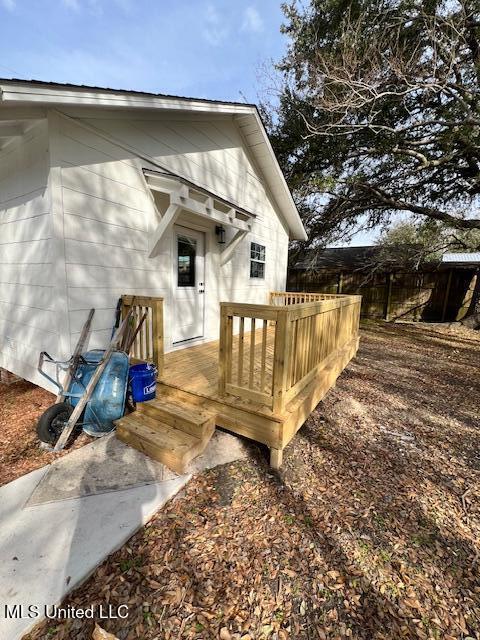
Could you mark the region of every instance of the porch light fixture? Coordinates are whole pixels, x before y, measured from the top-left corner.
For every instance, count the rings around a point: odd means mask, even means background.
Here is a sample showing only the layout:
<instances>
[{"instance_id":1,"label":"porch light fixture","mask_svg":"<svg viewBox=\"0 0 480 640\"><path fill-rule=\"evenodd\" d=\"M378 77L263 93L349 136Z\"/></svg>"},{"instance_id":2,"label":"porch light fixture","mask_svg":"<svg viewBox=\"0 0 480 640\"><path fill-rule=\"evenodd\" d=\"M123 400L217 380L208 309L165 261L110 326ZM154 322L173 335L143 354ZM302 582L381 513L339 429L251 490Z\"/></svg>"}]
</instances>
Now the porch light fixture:
<instances>
[{"instance_id":1,"label":"porch light fixture","mask_svg":"<svg viewBox=\"0 0 480 640\"><path fill-rule=\"evenodd\" d=\"M218 224L215 228L215 233L218 239L217 240L218 244L225 244L225 230L223 226L219 225Z\"/></svg>"}]
</instances>

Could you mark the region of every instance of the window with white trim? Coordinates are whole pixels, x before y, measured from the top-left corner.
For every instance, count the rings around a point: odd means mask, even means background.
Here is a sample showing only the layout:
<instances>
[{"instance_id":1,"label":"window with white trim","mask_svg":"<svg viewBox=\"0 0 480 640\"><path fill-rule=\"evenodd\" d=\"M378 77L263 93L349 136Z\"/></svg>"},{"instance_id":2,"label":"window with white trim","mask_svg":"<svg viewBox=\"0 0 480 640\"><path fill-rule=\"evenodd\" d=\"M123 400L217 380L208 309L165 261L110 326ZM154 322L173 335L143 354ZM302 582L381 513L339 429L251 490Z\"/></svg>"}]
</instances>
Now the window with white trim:
<instances>
[{"instance_id":1,"label":"window with white trim","mask_svg":"<svg viewBox=\"0 0 480 640\"><path fill-rule=\"evenodd\" d=\"M252 242L250 252L250 278L256 278L265 279L265 246Z\"/></svg>"}]
</instances>

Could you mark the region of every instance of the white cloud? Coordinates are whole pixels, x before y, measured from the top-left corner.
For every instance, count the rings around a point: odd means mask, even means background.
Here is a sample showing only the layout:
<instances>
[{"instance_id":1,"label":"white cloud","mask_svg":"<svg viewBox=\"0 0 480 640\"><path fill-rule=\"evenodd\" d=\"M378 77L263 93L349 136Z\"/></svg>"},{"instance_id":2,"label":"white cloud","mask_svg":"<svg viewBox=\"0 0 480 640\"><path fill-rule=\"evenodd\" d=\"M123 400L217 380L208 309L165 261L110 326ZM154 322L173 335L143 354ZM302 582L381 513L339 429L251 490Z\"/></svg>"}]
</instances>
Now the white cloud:
<instances>
[{"instance_id":1,"label":"white cloud","mask_svg":"<svg viewBox=\"0 0 480 640\"><path fill-rule=\"evenodd\" d=\"M250 6L245 9L241 30L252 33L259 33L264 30L264 26L263 21L257 9L252 6Z\"/></svg>"},{"instance_id":2,"label":"white cloud","mask_svg":"<svg viewBox=\"0 0 480 640\"><path fill-rule=\"evenodd\" d=\"M202 32L204 38L210 45L217 46L224 42L228 35L229 29L221 15L213 4L209 3L206 8L205 25Z\"/></svg>"},{"instance_id":3,"label":"white cloud","mask_svg":"<svg viewBox=\"0 0 480 640\"><path fill-rule=\"evenodd\" d=\"M115 0L115 2L118 6L124 13L129 14L133 11L134 7L134 3L130 0Z\"/></svg>"},{"instance_id":4,"label":"white cloud","mask_svg":"<svg viewBox=\"0 0 480 640\"><path fill-rule=\"evenodd\" d=\"M75 12L80 12L81 10L85 10L90 13L96 16L103 15L103 6L101 0L61 0L66 8Z\"/></svg>"},{"instance_id":5,"label":"white cloud","mask_svg":"<svg viewBox=\"0 0 480 640\"><path fill-rule=\"evenodd\" d=\"M68 8L73 10L75 11L79 11L80 9L80 4L78 0L62 0L64 5Z\"/></svg>"},{"instance_id":6,"label":"white cloud","mask_svg":"<svg viewBox=\"0 0 480 640\"><path fill-rule=\"evenodd\" d=\"M13 11L15 8L16 3L15 0L0 0L0 4L7 10L9 11Z\"/></svg>"}]
</instances>

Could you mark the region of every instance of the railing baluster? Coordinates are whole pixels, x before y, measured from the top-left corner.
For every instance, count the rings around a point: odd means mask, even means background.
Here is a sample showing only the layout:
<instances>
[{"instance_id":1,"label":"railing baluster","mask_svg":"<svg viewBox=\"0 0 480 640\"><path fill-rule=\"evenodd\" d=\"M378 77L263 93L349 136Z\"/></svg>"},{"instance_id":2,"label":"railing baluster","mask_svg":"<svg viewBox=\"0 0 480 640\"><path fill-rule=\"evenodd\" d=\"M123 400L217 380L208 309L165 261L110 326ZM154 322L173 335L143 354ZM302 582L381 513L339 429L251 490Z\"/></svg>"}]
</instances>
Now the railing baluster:
<instances>
[{"instance_id":1,"label":"railing baluster","mask_svg":"<svg viewBox=\"0 0 480 640\"><path fill-rule=\"evenodd\" d=\"M145 335L144 330L145 328L143 324L139 332L139 337L141 357L143 359L147 359L148 356L145 345ZM144 312L144 308L143 306L139 306L139 316L137 322L140 322Z\"/></svg>"},{"instance_id":2,"label":"railing baluster","mask_svg":"<svg viewBox=\"0 0 480 640\"><path fill-rule=\"evenodd\" d=\"M315 329L317 314L310 316L310 329L309 352L310 356L309 361L309 365L308 369L309 371L315 367L315 350L316 342L315 333Z\"/></svg>"},{"instance_id":3,"label":"railing baluster","mask_svg":"<svg viewBox=\"0 0 480 640\"><path fill-rule=\"evenodd\" d=\"M305 325L305 354L303 364L303 370L302 377L308 373L309 369L309 360L310 338L310 316L304 319Z\"/></svg>"},{"instance_id":4,"label":"railing baluster","mask_svg":"<svg viewBox=\"0 0 480 640\"><path fill-rule=\"evenodd\" d=\"M141 360L145 359L145 354L144 356L142 345L143 347L142 340L142 332L140 328L136 338L138 352L138 356ZM141 318L142 312L142 307L139 305L137 305L136 324L137 326ZM135 326L133 329L134 330Z\"/></svg>"},{"instance_id":5,"label":"railing baluster","mask_svg":"<svg viewBox=\"0 0 480 640\"><path fill-rule=\"evenodd\" d=\"M145 320L145 325L146 347L146 356L149 361L151 358L151 311L150 307L146 307L147 316Z\"/></svg>"},{"instance_id":6,"label":"railing baluster","mask_svg":"<svg viewBox=\"0 0 480 640\"><path fill-rule=\"evenodd\" d=\"M254 384L255 362L255 318L251 319L250 344L250 351L249 374L249 388L253 390Z\"/></svg>"},{"instance_id":7,"label":"railing baluster","mask_svg":"<svg viewBox=\"0 0 480 640\"><path fill-rule=\"evenodd\" d=\"M267 337L267 331L268 325L267 320L263 319L262 337L261 358L260 381L260 390L263 394L265 391L265 386L266 364Z\"/></svg>"},{"instance_id":8,"label":"railing baluster","mask_svg":"<svg viewBox=\"0 0 480 640\"><path fill-rule=\"evenodd\" d=\"M242 386L243 378L243 368L244 346L244 318L243 315L240 319L240 325L238 341L238 361L237 378L237 382L238 386Z\"/></svg>"},{"instance_id":9,"label":"railing baluster","mask_svg":"<svg viewBox=\"0 0 480 640\"><path fill-rule=\"evenodd\" d=\"M321 330L323 314L317 314L316 319L316 340L315 359L315 363L318 364L321 360L322 330Z\"/></svg>"},{"instance_id":10,"label":"railing baluster","mask_svg":"<svg viewBox=\"0 0 480 640\"><path fill-rule=\"evenodd\" d=\"M137 335L137 343L139 351L139 358L143 360L145 359L145 355L143 351L143 342L142 329L141 327ZM137 308L137 317L136 322L137 326L140 321L142 314L142 306L138 305Z\"/></svg>"},{"instance_id":11,"label":"railing baluster","mask_svg":"<svg viewBox=\"0 0 480 640\"><path fill-rule=\"evenodd\" d=\"M299 337L300 335L299 344L299 354L298 369L297 374L299 381L303 376L304 367L305 349L305 324L303 318L299 320Z\"/></svg>"},{"instance_id":12,"label":"railing baluster","mask_svg":"<svg viewBox=\"0 0 480 640\"><path fill-rule=\"evenodd\" d=\"M133 348L133 353L135 358L137 359L141 359L142 355L139 348L139 337L138 334L132 346ZM132 315L133 319L134 318L136 322L138 318L138 305L134 304L134 311Z\"/></svg>"},{"instance_id":13,"label":"railing baluster","mask_svg":"<svg viewBox=\"0 0 480 640\"><path fill-rule=\"evenodd\" d=\"M295 356L295 328L296 322L287 317L288 327L288 332L290 336L290 344L288 345L290 356L290 361L289 365L287 369L286 382L286 390L288 390L292 384L293 366L293 360Z\"/></svg>"}]
</instances>

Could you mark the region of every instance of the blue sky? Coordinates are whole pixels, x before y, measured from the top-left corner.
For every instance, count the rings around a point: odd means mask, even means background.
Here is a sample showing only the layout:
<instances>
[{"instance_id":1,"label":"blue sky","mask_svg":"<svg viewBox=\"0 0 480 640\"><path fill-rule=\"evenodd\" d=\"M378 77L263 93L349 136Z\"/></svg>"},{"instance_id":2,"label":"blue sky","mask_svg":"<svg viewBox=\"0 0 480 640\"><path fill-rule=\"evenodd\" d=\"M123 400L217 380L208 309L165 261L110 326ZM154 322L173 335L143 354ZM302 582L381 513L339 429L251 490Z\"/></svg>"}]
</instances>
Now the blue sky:
<instances>
[{"instance_id":1,"label":"blue sky","mask_svg":"<svg viewBox=\"0 0 480 640\"><path fill-rule=\"evenodd\" d=\"M262 65L281 56L286 42L279 30L283 17L279 0L175 0L19 0L0 0L0 75L75 83L240 101L257 101L261 83L258 78Z\"/></svg>"},{"instance_id":2,"label":"blue sky","mask_svg":"<svg viewBox=\"0 0 480 640\"><path fill-rule=\"evenodd\" d=\"M6 0L0 0L0 76L63 82L237 101L257 102L272 83L271 63L280 59L286 48L286 38L279 32L283 17L280 0ZM360 245L371 242L372 234L359 232L351 244Z\"/></svg>"}]
</instances>

